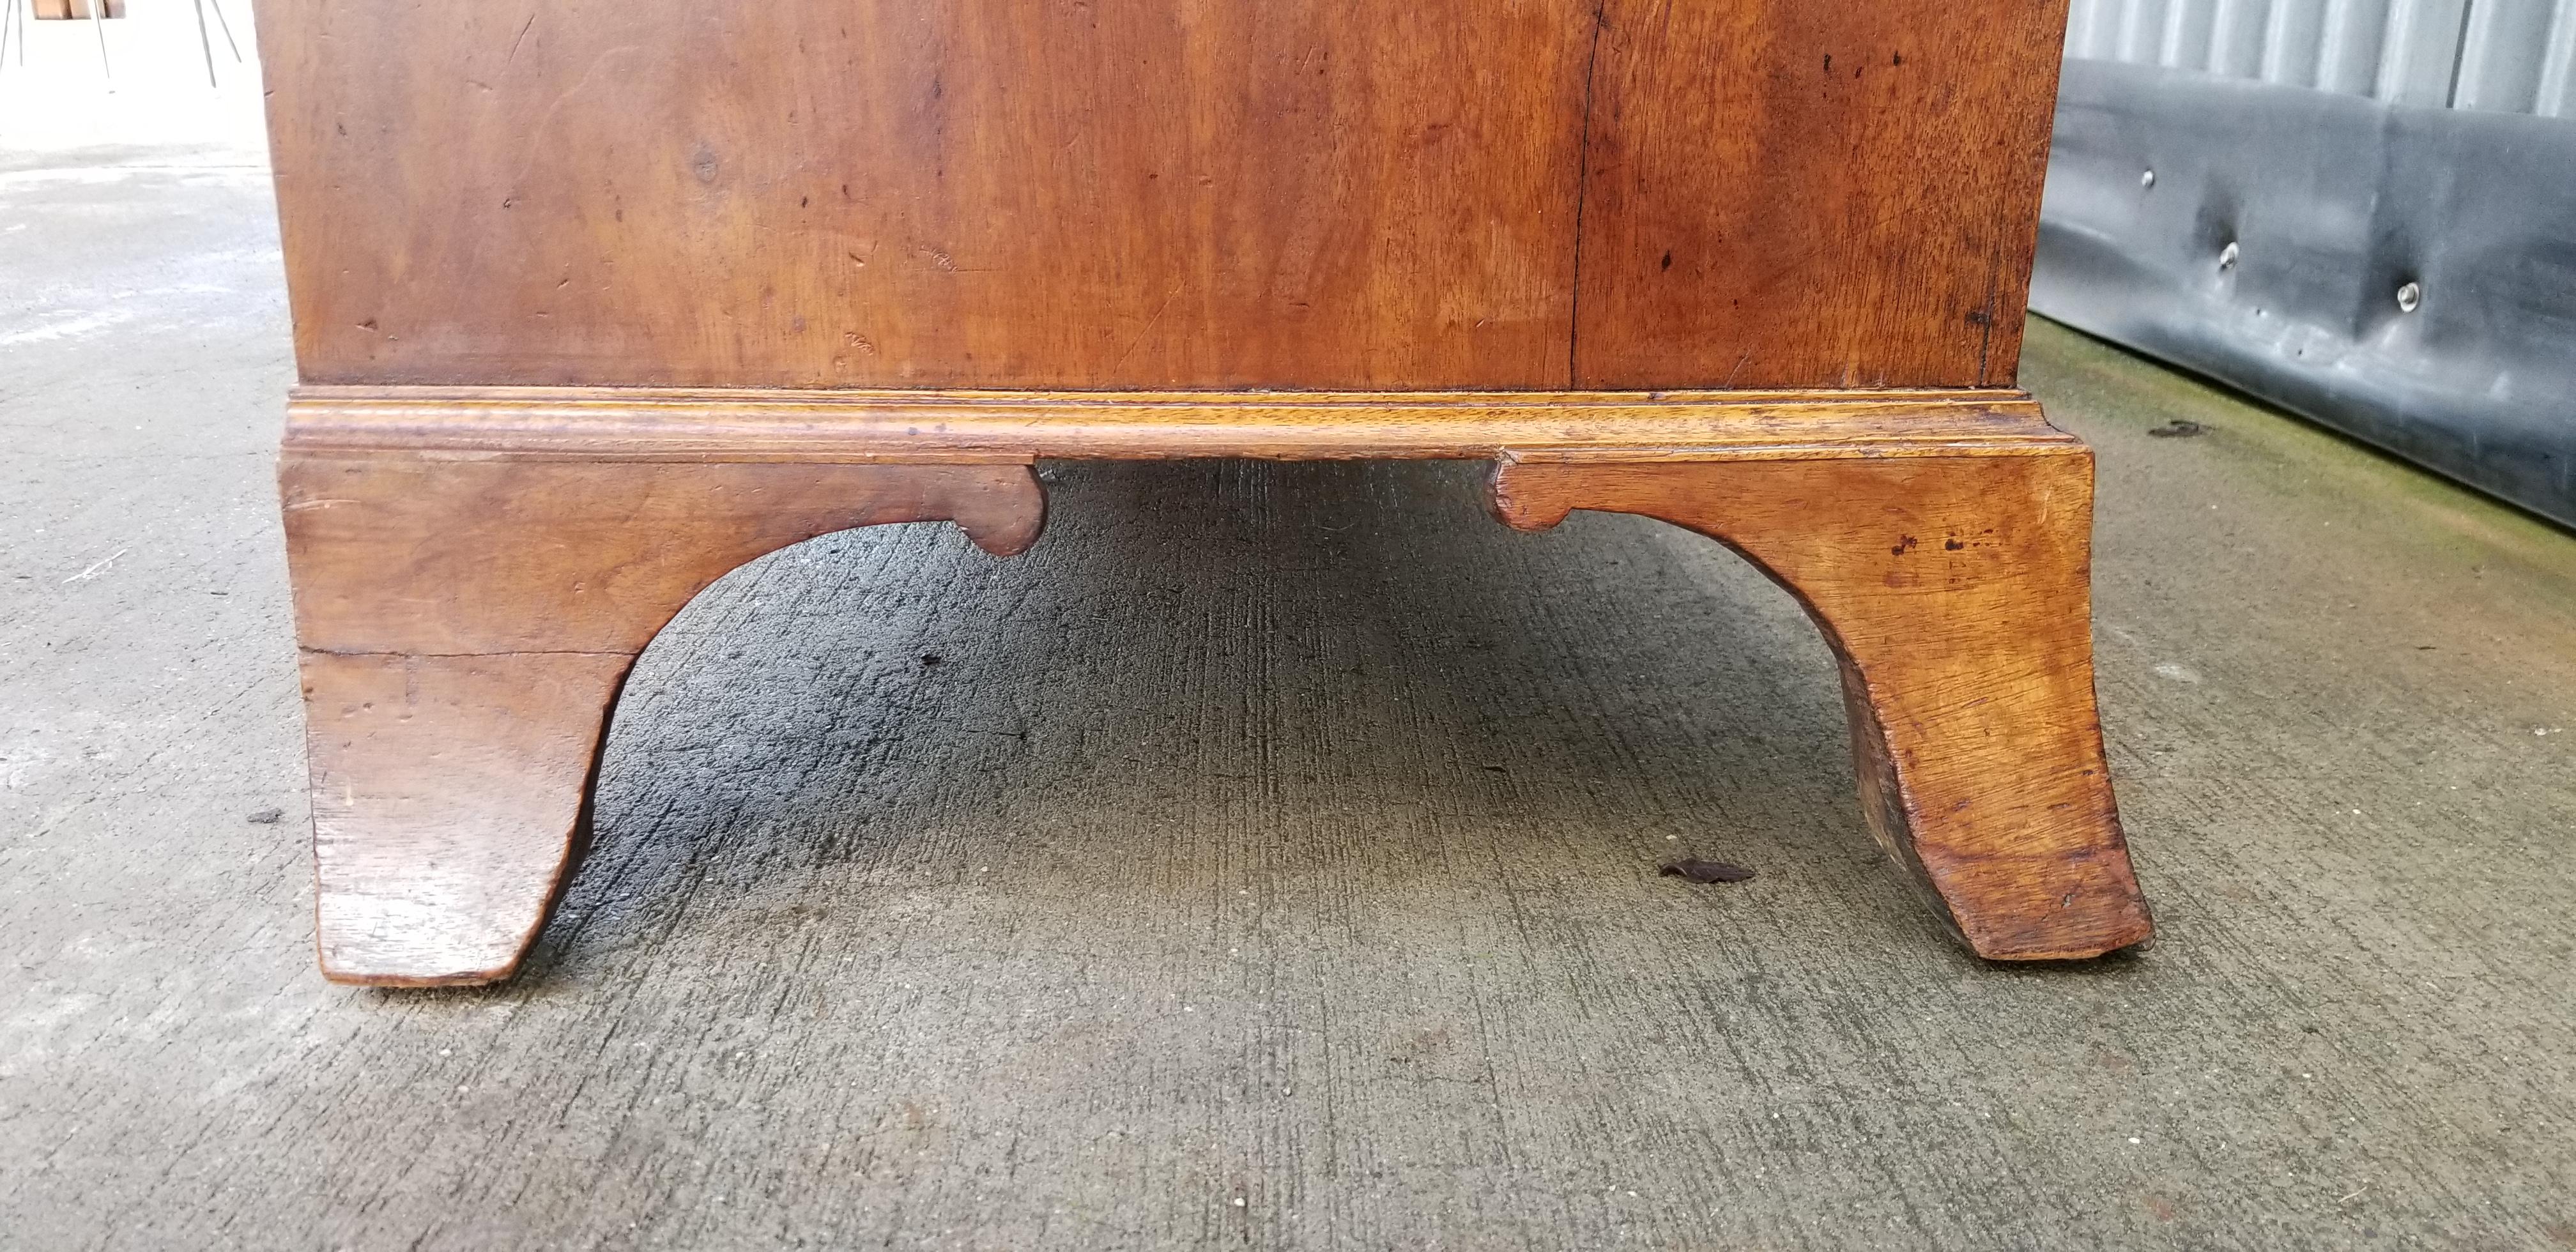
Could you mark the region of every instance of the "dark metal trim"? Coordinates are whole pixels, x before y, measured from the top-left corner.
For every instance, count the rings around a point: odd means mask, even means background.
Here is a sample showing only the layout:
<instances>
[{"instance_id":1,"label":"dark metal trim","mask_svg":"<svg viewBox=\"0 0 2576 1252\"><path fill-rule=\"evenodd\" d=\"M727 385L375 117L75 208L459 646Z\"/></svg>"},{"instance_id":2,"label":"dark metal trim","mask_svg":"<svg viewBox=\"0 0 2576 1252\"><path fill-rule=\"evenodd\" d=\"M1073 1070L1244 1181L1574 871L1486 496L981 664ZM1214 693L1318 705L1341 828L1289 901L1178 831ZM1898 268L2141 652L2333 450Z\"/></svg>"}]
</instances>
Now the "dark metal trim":
<instances>
[{"instance_id":1,"label":"dark metal trim","mask_svg":"<svg viewBox=\"0 0 2576 1252\"><path fill-rule=\"evenodd\" d=\"M2230 384L2569 525L2576 526L2576 120L2387 105L2370 99L2108 62L2073 60L2065 65L2031 301L2045 315Z\"/></svg>"}]
</instances>

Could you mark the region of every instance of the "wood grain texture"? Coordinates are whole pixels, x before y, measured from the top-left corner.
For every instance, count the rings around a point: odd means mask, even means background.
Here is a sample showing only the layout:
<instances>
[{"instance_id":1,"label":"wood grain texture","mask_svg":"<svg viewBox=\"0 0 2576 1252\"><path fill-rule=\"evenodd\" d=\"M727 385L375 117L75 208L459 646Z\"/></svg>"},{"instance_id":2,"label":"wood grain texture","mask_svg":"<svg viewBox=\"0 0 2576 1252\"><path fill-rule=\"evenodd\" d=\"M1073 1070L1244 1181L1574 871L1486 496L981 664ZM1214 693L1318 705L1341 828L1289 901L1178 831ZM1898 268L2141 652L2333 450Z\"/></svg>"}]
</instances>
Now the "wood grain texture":
<instances>
[{"instance_id":1,"label":"wood grain texture","mask_svg":"<svg viewBox=\"0 0 2576 1252\"><path fill-rule=\"evenodd\" d=\"M1550 0L1457 8L1362 0L1019 0L927 7L888 0L561 0L538 8L273 0L259 10L299 371L285 471L314 741L326 967L354 979L469 982L505 974L544 915L619 676L664 619L723 569L824 528L950 516L996 552L1026 545L1042 509L1021 461L1057 457L1502 457L1505 515L1540 526L1572 507L1624 508L1711 528L1805 592L1845 655L1865 765L1892 848L1919 864L1981 952L2029 957L2104 950L2144 935L2092 733L2082 565L2089 461L2011 383L2065 0L1742 0L1717 6ZM1866 550L1898 522L1968 544L1943 558ZM2021 897L2071 883L2054 915Z\"/></svg>"},{"instance_id":2,"label":"wood grain texture","mask_svg":"<svg viewBox=\"0 0 2576 1252\"><path fill-rule=\"evenodd\" d=\"M980 447L976 424L1070 432L1191 455L1171 432L1200 429L1230 407L1183 399L1024 397L1025 404L1090 403L1092 419L1024 421L1007 401L948 396L800 401L808 416L681 428L697 444L652 443L670 430L637 416L638 398L482 394L385 399L395 420L330 427L299 411L284 476L311 729L325 970L351 981L456 982L505 977L543 919L576 831L606 709L631 660L685 599L734 564L814 533L868 523L953 517L990 551L1015 552L1034 538L1043 503L1025 465L845 463L779 436L870 450ZM1710 534L1742 551L1801 597L1841 657L1867 811L1890 851L1916 870L1977 952L2015 960L2092 955L2143 940L2148 922L2120 838L2092 709L2087 576L2091 457L2021 401L1932 405L1895 415L1842 398L1774 397L1700 406L1703 444L1510 446L1564 402L1349 396L1284 403L1297 457L1376 453L1387 429L1437 430L1445 456L1502 440L1495 507L1514 526L1543 530L1577 507L1649 514ZM743 400L685 396L666 403L719 419ZM1603 410L1652 402L1594 397ZM441 443L440 422L472 436ZM367 395L339 396L363 416Z\"/></svg>"},{"instance_id":3,"label":"wood grain texture","mask_svg":"<svg viewBox=\"0 0 2576 1252\"><path fill-rule=\"evenodd\" d=\"M1587 132L1573 387L1845 386L2003 386L2013 381L2052 115L2067 0L1766 0L1695 4L1656 0L1603 0Z\"/></svg>"},{"instance_id":4,"label":"wood grain texture","mask_svg":"<svg viewBox=\"0 0 2576 1252\"><path fill-rule=\"evenodd\" d=\"M1445 6L1374 0L1022 0L928 7L885 0L717 5L688 0L567 0L538 7L270 0L258 12L300 368L309 382L382 384L1080 388L1406 388L1901 387L2009 385L2043 166L2064 0L1750 0L1694 5L1596 0Z\"/></svg>"},{"instance_id":5,"label":"wood grain texture","mask_svg":"<svg viewBox=\"0 0 2576 1252\"><path fill-rule=\"evenodd\" d=\"M1584 10L1568 2L1453 8L1338 0L1159 0L705 4L694 0L574 0L542 6L381 4L375 0L272 0L259 9L301 367L315 381L815 386L1551 386L1564 378Z\"/></svg>"},{"instance_id":6,"label":"wood grain texture","mask_svg":"<svg viewBox=\"0 0 2576 1252\"><path fill-rule=\"evenodd\" d=\"M1864 810L1876 835L1982 957L2015 960L2086 958L2146 941L2153 932L2118 822L2095 709L2090 628L2091 453L2077 445L2052 455L1640 463L1531 451L1500 463L1493 485L1496 513L1517 529L1546 530L1576 508L1635 513L1666 520L1724 542L1790 589L1817 622L1839 660Z\"/></svg>"},{"instance_id":7,"label":"wood grain texture","mask_svg":"<svg viewBox=\"0 0 2576 1252\"><path fill-rule=\"evenodd\" d=\"M372 387L306 386L291 400L286 445L305 453L428 450L474 455L661 460L929 461L1051 457L1086 458L1250 457L1278 459L1489 458L1513 447L1610 449L1625 457L1696 456L1717 448L1732 456L1949 454L1968 444L2000 453L2061 448L2073 442L2018 391L1808 392L1197 393L949 392Z\"/></svg>"},{"instance_id":8,"label":"wood grain texture","mask_svg":"<svg viewBox=\"0 0 2576 1252\"><path fill-rule=\"evenodd\" d=\"M816 534L869 524L952 519L986 550L1009 555L1033 543L1043 518L1043 494L1026 465L867 466L571 464L287 455L280 469L305 700L317 874L317 940L324 972L335 981L411 985L485 982L510 975L542 923L575 845L608 709L637 653L687 600L731 567Z\"/></svg>"}]
</instances>

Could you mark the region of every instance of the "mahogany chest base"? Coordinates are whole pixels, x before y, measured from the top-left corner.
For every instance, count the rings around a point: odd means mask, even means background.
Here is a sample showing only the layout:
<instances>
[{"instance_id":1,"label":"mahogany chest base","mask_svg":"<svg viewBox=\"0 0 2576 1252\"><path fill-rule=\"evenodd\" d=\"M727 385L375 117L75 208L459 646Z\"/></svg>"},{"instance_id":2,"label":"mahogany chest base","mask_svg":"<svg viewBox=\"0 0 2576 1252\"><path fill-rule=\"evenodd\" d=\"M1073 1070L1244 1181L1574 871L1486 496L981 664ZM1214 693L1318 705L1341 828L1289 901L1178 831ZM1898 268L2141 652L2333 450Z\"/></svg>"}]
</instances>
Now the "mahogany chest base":
<instances>
[{"instance_id":1,"label":"mahogany chest base","mask_svg":"<svg viewBox=\"0 0 2576 1252\"><path fill-rule=\"evenodd\" d=\"M2146 941L2152 930L2115 813L2095 709L2089 615L2092 454L2017 391L1208 393L759 391L538 388L303 387L293 400L281 471L309 740L321 966L334 981L388 985L477 984L510 977L537 936L580 848L607 719L635 657L689 599L728 570L777 548L851 526L948 519L997 556L1036 542L1046 507L1035 458L1473 458L1492 461L1491 506L1507 525L1544 531L1578 508L1645 514L1724 542L1793 592L1839 658L1864 809L1878 840L1977 954L1996 960L2082 959Z\"/></svg>"}]
</instances>

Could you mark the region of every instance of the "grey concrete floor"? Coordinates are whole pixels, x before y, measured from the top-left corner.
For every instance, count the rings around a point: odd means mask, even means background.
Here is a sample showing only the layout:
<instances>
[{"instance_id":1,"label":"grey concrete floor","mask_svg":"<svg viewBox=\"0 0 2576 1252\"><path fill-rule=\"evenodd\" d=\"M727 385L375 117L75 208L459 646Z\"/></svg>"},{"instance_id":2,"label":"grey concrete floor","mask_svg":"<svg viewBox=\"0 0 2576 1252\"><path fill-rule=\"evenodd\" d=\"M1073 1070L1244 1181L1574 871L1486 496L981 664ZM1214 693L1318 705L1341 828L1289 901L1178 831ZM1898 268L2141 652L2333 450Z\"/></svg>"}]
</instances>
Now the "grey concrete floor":
<instances>
[{"instance_id":1,"label":"grey concrete floor","mask_svg":"<svg viewBox=\"0 0 2576 1252\"><path fill-rule=\"evenodd\" d=\"M1057 465L1052 532L1029 557L998 563L929 525L828 537L752 564L702 596L646 655L612 732L596 844L526 976L495 990L409 993L332 988L313 972L297 697L271 474L289 346L265 176L173 152L103 151L0 167L0 1245L16 1248L986 1247L2547 1247L2576 1245L2576 857L2576 539L2103 346L2035 324L2025 379L2102 457L2097 626L2107 734L2160 945L2084 968L1994 968L1959 951L1874 851L1856 810L1829 656L1788 598L1715 545L1641 519L1587 515L1533 538L1484 519L1468 465ZM1655 872L1677 852L1751 864L1752 883L1692 888ZM2206 424L2198 438L2149 437L2175 417Z\"/></svg>"}]
</instances>

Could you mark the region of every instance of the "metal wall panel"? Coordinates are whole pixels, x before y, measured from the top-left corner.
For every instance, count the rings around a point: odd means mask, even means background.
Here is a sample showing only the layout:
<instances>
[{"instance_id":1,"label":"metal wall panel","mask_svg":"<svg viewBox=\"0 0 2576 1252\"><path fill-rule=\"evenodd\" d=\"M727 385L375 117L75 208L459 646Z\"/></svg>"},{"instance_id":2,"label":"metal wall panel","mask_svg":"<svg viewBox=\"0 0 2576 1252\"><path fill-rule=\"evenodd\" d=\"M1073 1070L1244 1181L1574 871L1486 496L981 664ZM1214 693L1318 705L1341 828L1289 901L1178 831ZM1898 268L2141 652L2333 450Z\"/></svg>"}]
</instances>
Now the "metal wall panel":
<instances>
[{"instance_id":1,"label":"metal wall panel","mask_svg":"<svg viewBox=\"0 0 2576 1252\"><path fill-rule=\"evenodd\" d=\"M2116 61L2369 96L2391 103L2576 117L2576 0L2073 0L2067 48L2069 58Z\"/></svg>"},{"instance_id":2,"label":"metal wall panel","mask_svg":"<svg viewBox=\"0 0 2576 1252\"><path fill-rule=\"evenodd\" d=\"M2258 395L2576 527L2576 122L2484 111L2414 108L2350 94L2192 76L2154 67L2081 60L2065 66L2030 302L2035 311Z\"/></svg>"}]
</instances>

